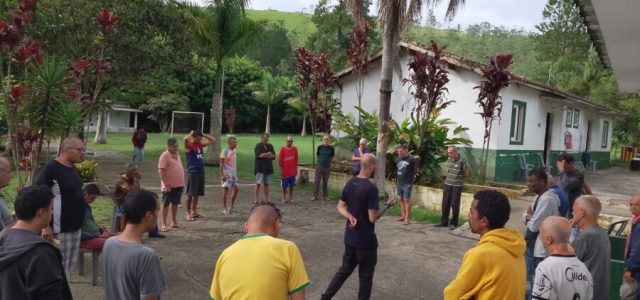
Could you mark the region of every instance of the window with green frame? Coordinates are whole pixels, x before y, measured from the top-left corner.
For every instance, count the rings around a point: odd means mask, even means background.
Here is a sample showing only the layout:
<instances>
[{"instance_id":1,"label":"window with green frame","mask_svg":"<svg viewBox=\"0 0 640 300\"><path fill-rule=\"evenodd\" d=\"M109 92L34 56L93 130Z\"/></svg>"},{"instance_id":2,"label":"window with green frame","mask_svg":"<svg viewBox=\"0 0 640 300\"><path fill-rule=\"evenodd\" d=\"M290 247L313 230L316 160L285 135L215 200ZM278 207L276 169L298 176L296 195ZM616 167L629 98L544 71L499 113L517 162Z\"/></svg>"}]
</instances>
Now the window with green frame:
<instances>
[{"instance_id":1,"label":"window with green frame","mask_svg":"<svg viewBox=\"0 0 640 300\"><path fill-rule=\"evenodd\" d=\"M513 100L512 107L511 121L510 134L510 144L522 145L524 140L525 119L526 115L526 102L519 101L517 100Z\"/></svg>"},{"instance_id":2,"label":"window with green frame","mask_svg":"<svg viewBox=\"0 0 640 300\"><path fill-rule=\"evenodd\" d=\"M608 144L609 130L609 122L607 121L603 121L602 134L602 139L601 148L607 148Z\"/></svg>"},{"instance_id":3,"label":"window with green frame","mask_svg":"<svg viewBox=\"0 0 640 300\"><path fill-rule=\"evenodd\" d=\"M566 127L572 127L573 121L573 109L571 108L567 108L566 117Z\"/></svg>"}]
</instances>

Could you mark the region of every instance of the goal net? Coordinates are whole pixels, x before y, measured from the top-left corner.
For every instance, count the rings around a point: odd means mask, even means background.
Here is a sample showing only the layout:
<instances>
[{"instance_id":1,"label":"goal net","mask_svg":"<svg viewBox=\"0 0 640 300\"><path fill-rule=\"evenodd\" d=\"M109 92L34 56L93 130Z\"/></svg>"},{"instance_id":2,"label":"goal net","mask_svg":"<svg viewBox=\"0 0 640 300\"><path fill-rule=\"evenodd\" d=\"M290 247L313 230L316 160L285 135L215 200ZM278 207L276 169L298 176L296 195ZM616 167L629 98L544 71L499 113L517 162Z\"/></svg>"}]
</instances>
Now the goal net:
<instances>
[{"instance_id":1,"label":"goal net","mask_svg":"<svg viewBox=\"0 0 640 300\"><path fill-rule=\"evenodd\" d=\"M191 130L203 132L204 127L204 113L198 112L174 111L172 113L171 126L170 124L171 137L175 134L188 134Z\"/></svg>"}]
</instances>

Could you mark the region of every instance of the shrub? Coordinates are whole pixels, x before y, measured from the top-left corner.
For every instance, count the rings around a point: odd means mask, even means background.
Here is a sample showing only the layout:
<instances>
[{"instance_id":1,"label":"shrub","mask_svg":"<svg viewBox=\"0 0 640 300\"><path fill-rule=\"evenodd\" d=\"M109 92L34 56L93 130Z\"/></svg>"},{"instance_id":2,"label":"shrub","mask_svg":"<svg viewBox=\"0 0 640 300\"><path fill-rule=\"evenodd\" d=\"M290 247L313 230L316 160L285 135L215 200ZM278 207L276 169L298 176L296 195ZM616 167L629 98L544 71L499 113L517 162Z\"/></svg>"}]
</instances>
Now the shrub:
<instances>
[{"instance_id":1,"label":"shrub","mask_svg":"<svg viewBox=\"0 0 640 300\"><path fill-rule=\"evenodd\" d=\"M75 166L78 171L78 173L81 178L82 182L92 182L96 180L97 178L97 168L98 164L95 161L91 160L85 160L85 161L78 163L75 164Z\"/></svg>"}]
</instances>

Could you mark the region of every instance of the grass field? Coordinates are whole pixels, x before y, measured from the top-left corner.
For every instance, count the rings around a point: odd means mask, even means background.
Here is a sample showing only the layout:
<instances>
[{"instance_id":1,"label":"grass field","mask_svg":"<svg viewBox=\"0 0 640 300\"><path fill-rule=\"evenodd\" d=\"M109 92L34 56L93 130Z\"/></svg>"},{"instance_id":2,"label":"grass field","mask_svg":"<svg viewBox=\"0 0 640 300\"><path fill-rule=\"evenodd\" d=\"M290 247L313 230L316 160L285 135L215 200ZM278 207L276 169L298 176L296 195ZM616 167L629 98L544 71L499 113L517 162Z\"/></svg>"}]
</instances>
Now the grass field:
<instances>
[{"instance_id":1,"label":"grass field","mask_svg":"<svg viewBox=\"0 0 640 300\"><path fill-rule=\"evenodd\" d=\"M259 134L239 134L235 135L237 139L237 162L238 178L245 180L252 180L254 177L253 171L254 167L254 147L260 140ZM131 137L131 133L109 133L107 144L99 144L89 143L88 148L110 151L128 155L132 155ZM145 161L157 161L160 155L166 148L166 142L169 136L167 133L149 133L145 149ZM298 148L300 159L300 164L312 164L312 156L315 152L312 148L312 140L310 136L304 137L293 135L294 145ZM273 134L270 139L270 143L273 145L277 155L286 140L286 134ZM274 163L274 179L280 179L280 169L276 160ZM183 143L180 143L179 154L180 152L183 164L186 165L186 159L184 155ZM205 171L219 173L219 167L207 166ZM226 147L227 136L223 136L223 148ZM316 145L321 144L321 137L316 138ZM183 138L176 136L180 141ZM219 157L218 153L215 157Z\"/></svg>"},{"instance_id":2,"label":"grass field","mask_svg":"<svg viewBox=\"0 0 640 300\"><path fill-rule=\"evenodd\" d=\"M308 36L316 31L315 24L311 20L311 15L305 14L298 12L286 12L271 10L255 10L247 9L246 12L251 19L258 20L265 20L277 23L282 22L283 25L288 31L292 46L296 46L305 44Z\"/></svg>"}]
</instances>

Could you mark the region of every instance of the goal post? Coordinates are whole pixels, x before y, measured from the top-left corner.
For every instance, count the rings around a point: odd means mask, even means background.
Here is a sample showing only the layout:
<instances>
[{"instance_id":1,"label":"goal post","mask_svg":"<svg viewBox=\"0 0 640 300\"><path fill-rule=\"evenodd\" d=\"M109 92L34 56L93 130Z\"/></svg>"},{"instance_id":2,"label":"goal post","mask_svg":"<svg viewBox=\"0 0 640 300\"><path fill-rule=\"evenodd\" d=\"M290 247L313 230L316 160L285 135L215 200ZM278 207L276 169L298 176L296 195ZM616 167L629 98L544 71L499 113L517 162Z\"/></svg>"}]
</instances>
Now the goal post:
<instances>
[{"instance_id":1,"label":"goal post","mask_svg":"<svg viewBox=\"0 0 640 300\"><path fill-rule=\"evenodd\" d=\"M170 129L171 136L174 136L174 134L188 134L191 130L203 132L204 126L204 113L200 112L176 111L172 111L172 115Z\"/></svg>"}]
</instances>

